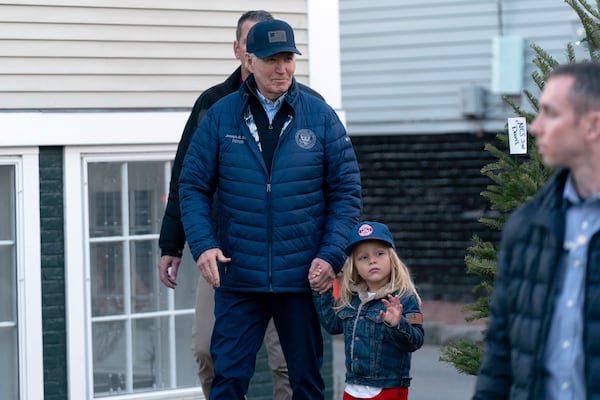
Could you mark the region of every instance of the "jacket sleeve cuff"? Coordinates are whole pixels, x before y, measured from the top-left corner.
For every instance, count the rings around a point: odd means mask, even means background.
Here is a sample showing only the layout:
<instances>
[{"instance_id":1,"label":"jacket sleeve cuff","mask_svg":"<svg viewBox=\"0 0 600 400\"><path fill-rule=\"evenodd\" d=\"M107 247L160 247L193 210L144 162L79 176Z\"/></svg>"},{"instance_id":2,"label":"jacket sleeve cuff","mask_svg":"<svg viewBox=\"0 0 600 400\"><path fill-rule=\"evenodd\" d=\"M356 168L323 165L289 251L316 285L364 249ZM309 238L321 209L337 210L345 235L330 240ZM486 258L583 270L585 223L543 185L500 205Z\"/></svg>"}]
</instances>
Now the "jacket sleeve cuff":
<instances>
[{"instance_id":1,"label":"jacket sleeve cuff","mask_svg":"<svg viewBox=\"0 0 600 400\"><path fill-rule=\"evenodd\" d=\"M170 256L177 257L181 258L183 255L183 250L181 249L161 249L161 256Z\"/></svg>"}]
</instances>

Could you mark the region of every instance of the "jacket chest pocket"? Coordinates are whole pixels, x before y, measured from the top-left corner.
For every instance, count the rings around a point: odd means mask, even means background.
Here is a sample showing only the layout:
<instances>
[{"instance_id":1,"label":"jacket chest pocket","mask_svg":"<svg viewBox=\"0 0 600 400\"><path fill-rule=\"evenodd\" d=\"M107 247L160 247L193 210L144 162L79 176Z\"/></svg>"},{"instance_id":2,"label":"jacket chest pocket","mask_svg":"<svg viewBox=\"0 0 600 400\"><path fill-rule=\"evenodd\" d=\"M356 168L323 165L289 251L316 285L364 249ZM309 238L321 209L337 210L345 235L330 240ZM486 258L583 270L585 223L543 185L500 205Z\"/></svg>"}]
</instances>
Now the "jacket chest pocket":
<instances>
[{"instance_id":1,"label":"jacket chest pocket","mask_svg":"<svg viewBox=\"0 0 600 400\"><path fill-rule=\"evenodd\" d=\"M377 308L371 308L363 315L359 316L359 325L362 325L361 330L366 336L370 338L370 346L379 346L382 342L384 338L384 322L379 313L380 310Z\"/></svg>"}]
</instances>

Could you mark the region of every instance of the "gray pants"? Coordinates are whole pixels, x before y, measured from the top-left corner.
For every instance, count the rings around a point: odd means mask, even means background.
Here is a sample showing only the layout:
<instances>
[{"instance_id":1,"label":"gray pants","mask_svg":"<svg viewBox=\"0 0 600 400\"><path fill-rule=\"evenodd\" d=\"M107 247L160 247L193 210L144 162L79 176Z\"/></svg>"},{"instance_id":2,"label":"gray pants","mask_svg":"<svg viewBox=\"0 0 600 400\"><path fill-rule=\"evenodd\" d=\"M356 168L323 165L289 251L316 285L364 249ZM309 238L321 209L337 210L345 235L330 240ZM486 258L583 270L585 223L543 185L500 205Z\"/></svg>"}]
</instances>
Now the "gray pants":
<instances>
[{"instance_id":1,"label":"gray pants","mask_svg":"<svg viewBox=\"0 0 600 400\"><path fill-rule=\"evenodd\" d=\"M210 343L214 322L214 289L200 276L196 293L196 302L194 323L192 329L192 348L197 362L198 372L205 398L208 398L214 374L213 363L210 353ZM289 382L287 365L280 345L279 338L272 319L270 320L266 331L264 340L268 358L268 365L271 370L273 385L273 400L291 400L292 392Z\"/></svg>"}]
</instances>

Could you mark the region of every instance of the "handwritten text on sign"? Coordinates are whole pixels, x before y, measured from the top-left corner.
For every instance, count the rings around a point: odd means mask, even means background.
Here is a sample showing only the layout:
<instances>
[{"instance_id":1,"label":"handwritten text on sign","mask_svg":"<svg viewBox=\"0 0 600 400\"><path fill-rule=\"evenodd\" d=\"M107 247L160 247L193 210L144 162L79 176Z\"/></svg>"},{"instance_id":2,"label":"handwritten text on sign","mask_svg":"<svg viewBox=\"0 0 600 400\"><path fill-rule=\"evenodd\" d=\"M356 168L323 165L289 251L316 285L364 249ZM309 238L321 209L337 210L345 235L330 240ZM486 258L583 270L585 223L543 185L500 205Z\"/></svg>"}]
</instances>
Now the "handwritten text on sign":
<instances>
[{"instance_id":1,"label":"handwritten text on sign","mask_svg":"<svg viewBox=\"0 0 600 400\"><path fill-rule=\"evenodd\" d=\"M526 122L525 118L521 117L515 118L508 118L508 123L510 150L510 154L527 154L527 129Z\"/></svg>"}]
</instances>

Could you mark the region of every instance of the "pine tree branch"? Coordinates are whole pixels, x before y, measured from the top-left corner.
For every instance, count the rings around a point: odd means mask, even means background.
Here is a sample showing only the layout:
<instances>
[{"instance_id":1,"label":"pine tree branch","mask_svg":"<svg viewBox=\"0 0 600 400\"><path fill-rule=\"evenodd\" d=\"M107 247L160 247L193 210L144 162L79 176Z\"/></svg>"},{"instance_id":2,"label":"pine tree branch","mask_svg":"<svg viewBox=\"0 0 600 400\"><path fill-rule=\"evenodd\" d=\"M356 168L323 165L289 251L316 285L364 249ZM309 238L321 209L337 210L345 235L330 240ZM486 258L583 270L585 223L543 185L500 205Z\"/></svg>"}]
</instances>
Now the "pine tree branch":
<instances>
[{"instance_id":1,"label":"pine tree branch","mask_svg":"<svg viewBox=\"0 0 600 400\"><path fill-rule=\"evenodd\" d=\"M504 147L503 151L491 143L485 145L484 150L490 153L497 160L481 168L481 174L489 178L491 182L480 194L489 200L491 210L498 214L480 218L479 222L495 229L501 230L511 212L537 193L553 172L552 168L544 167L540 154L536 150L535 137L528 137L528 151L526 156L510 155L506 151L509 146L509 137L507 128L502 132L495 136ZM464 320L469 321L487 318L489 311L489 303L493 290L497 267L497 250L493 244L474 235L472 246L467 249L465 260L467 272L480 278L480 283L474 287L473 292L482 294L475 302L464 307L463 312L469 312ZM450 363L460 372L473 375L477 374L483 354L483 340L470 342L463 339L443 346L440 361ZM592 60L600 60L600 24L600 0L596 0L596 9L584 0L565 0L576 12L583 24L587 36L586 40ZM550 73L560 64L552 56L536 44L531 44L535 54L532 62L538 69L530 74L533 81L541 91ZM539 110L538 99L529 91L524 89L523 94L532 106L535 113L526 111L509 98L504 98L516 115L526 118L527 123L531 123ZM575 49L569 42L566 47L566 56L569 63L576 62Z\"/></svg>"},{"instance_id":2,"label":"pine tree branch","mask_svg":"<svg viewBox=\"0 0 600 400\"><path fill-rule=\"evenodd\" d=\"M452 342L447 346L441 349L442 354L438 360L452 364L456 370L462 373L472 375L476 375L478 371L483 351L483 341L478 341L474 343L461 339L462 340Z\"/></svg>"}]
</instances>

